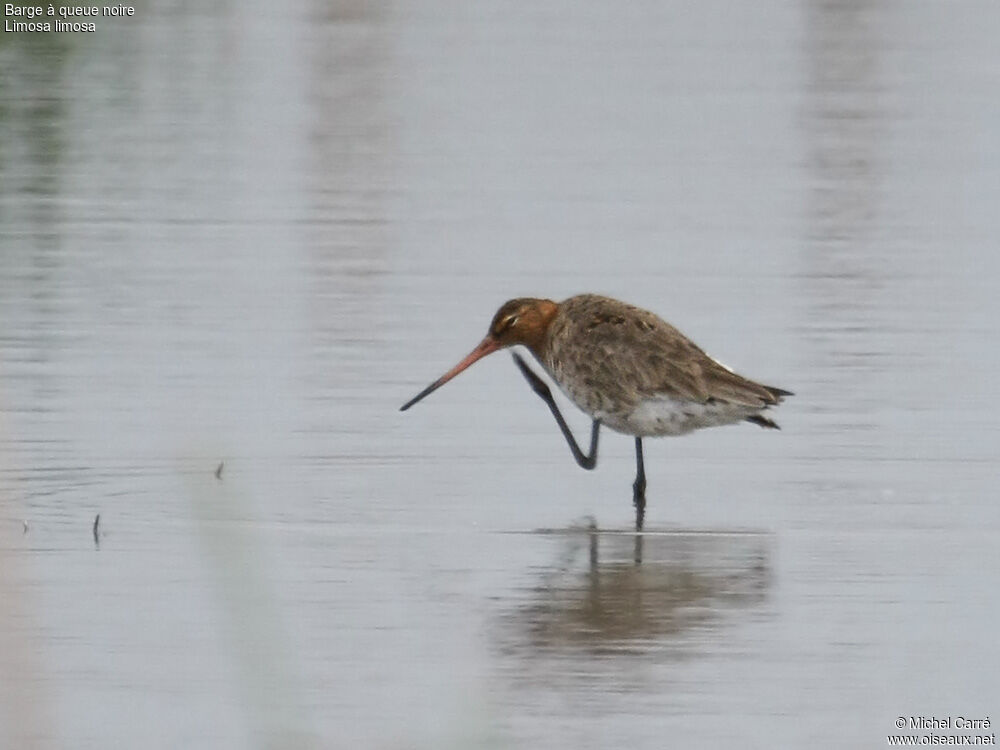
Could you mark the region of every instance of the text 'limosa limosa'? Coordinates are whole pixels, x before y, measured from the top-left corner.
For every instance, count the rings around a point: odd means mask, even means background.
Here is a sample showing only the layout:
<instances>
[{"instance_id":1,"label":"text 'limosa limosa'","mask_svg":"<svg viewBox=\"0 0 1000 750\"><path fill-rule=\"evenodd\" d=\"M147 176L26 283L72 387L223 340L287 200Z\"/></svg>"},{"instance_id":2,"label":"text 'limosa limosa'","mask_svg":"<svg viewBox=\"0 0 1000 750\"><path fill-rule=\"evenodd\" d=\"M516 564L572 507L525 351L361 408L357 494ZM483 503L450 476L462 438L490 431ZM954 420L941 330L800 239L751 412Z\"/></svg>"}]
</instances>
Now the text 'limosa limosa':
<instances>
[{"instance_id":1,"label":"text 'limosa limosa'","mask_svg":"<svg viewBox=\"0 0 1000 750\"><path fill-rule=\"evenodd\" d=\"M637 531L643 528L645 509L645 479L642 445L643 437L679 435L698 429L746 421L777 430L778 425L762 413L792 392L748 380L716 361L674 327L652 313L608 297L584 293L559 303L546 299L520 298L507 301L497 312L484 339L467 357L401 407L404 411L490 353L518 344L526 346L573 403L593 419L589 453L582 452L559 410L548 386L516 353L512 354L518 367L535 392L546 402L566 439L577 463L587 470L596 466L600 425L635 438L637 472L633 487Z\"/></svg>"}]
</instances>

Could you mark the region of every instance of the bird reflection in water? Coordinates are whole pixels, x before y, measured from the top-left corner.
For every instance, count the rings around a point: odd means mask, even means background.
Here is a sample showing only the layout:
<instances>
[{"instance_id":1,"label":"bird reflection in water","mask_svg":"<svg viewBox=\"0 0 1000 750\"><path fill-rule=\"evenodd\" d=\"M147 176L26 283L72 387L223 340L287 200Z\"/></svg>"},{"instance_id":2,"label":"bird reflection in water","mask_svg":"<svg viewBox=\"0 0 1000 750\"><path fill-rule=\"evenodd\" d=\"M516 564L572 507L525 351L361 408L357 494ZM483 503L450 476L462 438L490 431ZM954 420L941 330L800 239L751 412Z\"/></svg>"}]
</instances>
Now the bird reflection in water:
<instances>
[{"instance_id":1,"label":"bird reflection in water","mask_svg":"<svg viewBox=\"0 0 1000 750\"><path fill-rule=\"evenodd\" d=\"M725 627L736 613L753 611L765 601L770 582L769 561L770 535L740 532L684 531L638 534L623 532L600 532L594 523L564 532L568 542L560 563L549 569L540 585L530 590L528 601L503 617L514 636L514 650L526 648L533 652L582 649L592 653L619 653L674 646L680 648L702 642L713 626ZM685 638L697 628L699 638Z\"/></svg>"}]
</instances>

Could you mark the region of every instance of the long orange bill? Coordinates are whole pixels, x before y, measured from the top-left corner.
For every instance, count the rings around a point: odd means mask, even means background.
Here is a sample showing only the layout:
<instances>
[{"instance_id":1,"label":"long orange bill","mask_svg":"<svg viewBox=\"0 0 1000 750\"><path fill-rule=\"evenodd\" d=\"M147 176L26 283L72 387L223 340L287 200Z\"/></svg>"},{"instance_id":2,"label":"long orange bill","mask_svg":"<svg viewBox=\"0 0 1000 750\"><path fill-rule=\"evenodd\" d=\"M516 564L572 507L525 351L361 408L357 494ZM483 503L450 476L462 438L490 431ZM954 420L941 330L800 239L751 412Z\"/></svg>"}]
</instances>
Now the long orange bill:
<instances>
[{"instance_id":1,"label":"long orange bill","mask_svg":"<svg viewBox=\"0 0 1000 750\"><path fill-rule=\"evenodd\" d=\"M500 342L488 334L475 349L453 368L414 397L400 408L400 411L404 411L449 381L480 359L502 348Z\"/></svg>"}]
</instances>

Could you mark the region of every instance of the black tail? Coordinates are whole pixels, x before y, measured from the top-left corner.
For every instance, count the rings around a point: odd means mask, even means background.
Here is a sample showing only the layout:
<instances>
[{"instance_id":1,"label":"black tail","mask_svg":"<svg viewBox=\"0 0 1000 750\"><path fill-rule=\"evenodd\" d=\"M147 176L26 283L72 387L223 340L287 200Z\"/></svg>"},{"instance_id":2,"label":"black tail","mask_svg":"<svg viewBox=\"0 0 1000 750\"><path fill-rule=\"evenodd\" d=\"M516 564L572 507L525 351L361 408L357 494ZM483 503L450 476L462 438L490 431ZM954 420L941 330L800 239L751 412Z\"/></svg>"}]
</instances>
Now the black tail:
<instances>
[{"instance_id":1,"label":"black tail","mask_svg":"<svg viewBox=\"0 0 1000 750\"><path fill-rule=\"evenodd\" d=\"M779 425L769 418L759 415L754 415L752 416L746 417L746 421L757 424L763 428L780 429Z\"/></svg>"}]
</instances>

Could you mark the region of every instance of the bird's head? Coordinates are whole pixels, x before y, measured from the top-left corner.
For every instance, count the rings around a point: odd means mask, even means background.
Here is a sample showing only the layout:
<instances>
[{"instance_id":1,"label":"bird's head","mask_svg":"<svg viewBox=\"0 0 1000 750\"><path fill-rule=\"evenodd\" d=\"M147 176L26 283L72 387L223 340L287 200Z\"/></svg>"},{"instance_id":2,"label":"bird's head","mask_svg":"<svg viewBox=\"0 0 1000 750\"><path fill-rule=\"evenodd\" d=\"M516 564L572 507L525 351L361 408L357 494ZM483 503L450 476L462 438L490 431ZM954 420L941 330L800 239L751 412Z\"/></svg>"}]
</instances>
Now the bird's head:
<instances>
[{"instance_id":1,"label":"bird's head","mask_svg":"<svg viewBox=\"0 0 1000 750\"><path fill-rule=\"evenodd\" d=\"M518 298L510 300L502 305L493 318L487 334L477 347L451 370L431 384L403 406L400 410L405 410L459 374L480 359L500 349L519 344L525 345L537 353L540 352L547 329L558 309L557 304L550 299Z\"/></svg>"},{"instance_id":2,"label":"bird's head","mask_svg":"<svg viewBox=\"0 0 1000 750\"><path fill-rule=\"evenodd\" d=\"M537 351L541 345L548 327L557 310L556 303L548 299L518 298L504 303L496 313L490 325L487 337L496 340L503 347L522 344Z\"/></svg>"}]
</instances>

